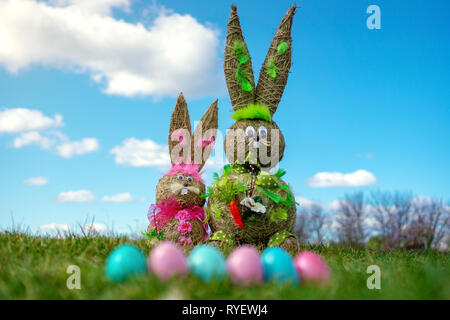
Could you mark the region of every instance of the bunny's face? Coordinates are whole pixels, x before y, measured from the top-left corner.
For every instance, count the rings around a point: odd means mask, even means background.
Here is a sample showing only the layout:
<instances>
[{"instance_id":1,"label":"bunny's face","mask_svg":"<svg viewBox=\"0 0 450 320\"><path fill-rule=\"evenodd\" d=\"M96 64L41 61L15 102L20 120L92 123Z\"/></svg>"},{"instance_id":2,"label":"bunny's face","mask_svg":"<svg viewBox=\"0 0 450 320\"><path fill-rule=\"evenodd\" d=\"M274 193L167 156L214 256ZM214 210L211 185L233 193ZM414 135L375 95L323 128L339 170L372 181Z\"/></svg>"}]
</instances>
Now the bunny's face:
<instances>
[{"instance_id":1,"label":"bunny's face","mask_svg":"<svg viewBox=\"0 0 450 320\"><path fill-rule=\"evenodd\" d=\"M255 157L259 165L264 168L271 168L277 165L283 156L285 145L284 137L276 123L272 121L259 120L255 119L248 119L238 121L228 130L224 141L226 155L229 162L234 163L237 159L238 163L243 163L249 151Z\"/></svg>"},{"instance_id":2,"label":"bunny's face","mask_svg":"<svg viewBox=\"0 0 450 320\"><path fill-rule=\"evenodd\" d=\"M205 204L205 198L200 197L205 193L205 185L188 174L179 173L169 176L165 176L159 180L156 192L156 201L158 205L162 201L174 196L183 208L190 205L197 205L201 207Z\"/></svg>"}]
</instances>

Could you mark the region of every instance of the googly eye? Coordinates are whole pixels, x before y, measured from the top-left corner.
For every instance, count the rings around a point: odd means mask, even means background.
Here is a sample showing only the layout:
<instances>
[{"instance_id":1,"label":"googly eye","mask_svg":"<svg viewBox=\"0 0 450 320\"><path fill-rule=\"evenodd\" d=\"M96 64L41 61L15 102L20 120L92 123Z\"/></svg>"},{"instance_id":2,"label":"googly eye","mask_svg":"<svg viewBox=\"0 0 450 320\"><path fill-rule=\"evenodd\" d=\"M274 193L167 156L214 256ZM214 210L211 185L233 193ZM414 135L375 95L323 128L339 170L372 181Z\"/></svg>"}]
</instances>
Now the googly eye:
<instances>
[{"instance_id":1,"label":"googly eye","mask_svg":"<svg viewBox=\"0 0 450 320\"><path fill-rule=\"evenodd\" d=\"M182 175L178 175L177 179L181 181L184 180L184 176Z\"/></svg>"},{"instance_id":2,"label":"googly eye","mask_svg":"<svg viewBox=\"0 0 450 320\"><path fill-rule=\"evenodd\" d=\"M190 176L189 175L186 179L188 182L192 182L193 180L194 179Z\"/></svg>"},{"instance_id":3,"label":"googly eye","mask_svg":"<svg viewBox=\"0 0 450 320\"><path fill-rule=\"evenodd\" d=\"M255 129L251 126L248 126L245 131L246 136L249 138L254 138L256 135Z\"/></svg>"},{"instance_id":4,"label":"googly eye","mask_svg":"<svg viewBox=\"0 0 450 320\"><path fill-rule=\"evenodd\" d=\"M258 130L259 138L262 139L266 139L267 137L267 128L264 126L260 126Z\"/></svg>"}]
</instances>

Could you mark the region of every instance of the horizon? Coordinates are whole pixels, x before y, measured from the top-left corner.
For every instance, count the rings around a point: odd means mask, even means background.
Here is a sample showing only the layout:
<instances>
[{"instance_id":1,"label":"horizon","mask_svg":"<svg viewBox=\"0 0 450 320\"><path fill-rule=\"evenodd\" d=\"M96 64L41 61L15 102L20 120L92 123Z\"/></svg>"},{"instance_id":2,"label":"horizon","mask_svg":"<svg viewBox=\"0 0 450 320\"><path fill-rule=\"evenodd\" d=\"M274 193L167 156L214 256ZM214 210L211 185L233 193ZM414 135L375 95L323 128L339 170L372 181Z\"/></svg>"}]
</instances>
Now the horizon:
<instances>
[{"instance_id":1,"label":"horizon","mask_svg":"<svg viewBox=\"0 0 450 320\"><path fill-rule=\"evenodd\" d=\"M53 232L94 219L99 232L116 228L119 233L148 228L147 210L154 201L157 182L169 168L170 161L167 137L171 116L178 93L184 92L193 128L211 103L218 98L219 130L223 136L232 123L230 102L223 73L223 61L226 27L232 2L178 1L109 0L99 3L70 1L32 1L1 2L0 7L0 104L0 143L2 172L0 213L0 230L6 230L16 223L28 226L32 232ZM415 1L407 5L380 0L343 3L338 6L329 1L317 2L305 0L300 2L293 24L293 51L292 66L286 88L274 118L286 139L286 150L279 167L286 170L285 180L292 186L297 200L305 208L319 202L330 213L337 201L354 192L394 191L411 192L414 199L432 198L450 202L448 176L450 129L449 60L450 38L444 15L450 4L444 1L427 2ZM253 71L257 76L274 33L291 2L234 1L237 6L243 32L253 63ZM206 168L205 185L210 185L213 176L226 163L222 143L218 142ZM365 23L371 15L366 10L371 5L379 6L381 13L381 29L369 29Z\"/></svg>"}]
</instances>

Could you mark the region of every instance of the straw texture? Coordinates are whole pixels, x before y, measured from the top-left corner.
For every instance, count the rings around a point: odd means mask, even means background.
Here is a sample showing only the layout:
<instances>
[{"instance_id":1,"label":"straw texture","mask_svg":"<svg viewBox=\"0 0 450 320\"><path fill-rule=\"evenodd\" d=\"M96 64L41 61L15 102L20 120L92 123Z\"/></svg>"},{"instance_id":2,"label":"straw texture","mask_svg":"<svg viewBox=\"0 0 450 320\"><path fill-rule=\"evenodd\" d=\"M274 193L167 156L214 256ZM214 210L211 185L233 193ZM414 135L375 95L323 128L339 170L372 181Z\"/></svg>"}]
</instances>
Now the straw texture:
<instances>
[{"instance_id":1,"label":"straw texture","mask_svg":"<svg viewBox=\"0 0 450 320\"><path fill-rule=\"evenodd\" d=\"M186 101L182 93L180 93L177 100L174 110L172 114L171 119L169 130L168 142L170 155L172 164L176 163L180 160L179 157L182 157L182 162L186 163L190 161L191 157L190 152L192 151L188 146L186 149L188 154L184 154L183 150L174 153L173 149L180 143L179 140L174 140L172 136L176 130L182 129L186 129L185 143L190 143L191 131L191 125L187 105Z\"/></svg>"},{"instance_id":2,"label":"straw texture","mask_svg":"<svg viewBox=\"0 0 450 320\"><path fill-rule=\"evenodd\" d=\"M214 145L215 139L217 135L218 121L218 100L216 99L209 107L194 130L193 139L191 139L192 157L193 157L192 162L200 165L199 170L204 166L207 160L210 156L212 152Z\"/></svg>"},{"instance_id":3,"label":"straw texture","mask_svg":"<svg viewBox=\"0 0 450 320\"><path fill-rule=\"evenodd\" d=\"M297 7L294 4L287 12L284 18L283 18L273 39L262 67L260 73L255 96L255 102L262 104L267 105L273 115L275 112L281 99L283 92L287 82L289 71L291 66L292 44L291 31L293 18ZM276 75L274 78L271 67L275 71Z\"/></svg>"},{"instance_id":4,"label":"straw texture","mask_svg":"<svg viewBox=\"0 0 450 320\"><path fill-rule=\"evenodd\" d=\"M232 5L230 16L227 28L226 45L224 59L224 67L225 77L234 111L246 106L249 104L254 102L255 88L255 84L251 60L249 52L244 40L241 28L236 6ZM251 91L246 91L242 89L242 87L237 78L238 67L248 81L252 89ZM236 46L240 47L244 54L248 55L248 60L240 65L238 54L236 52Z\"/></svg>"}]
</instances>

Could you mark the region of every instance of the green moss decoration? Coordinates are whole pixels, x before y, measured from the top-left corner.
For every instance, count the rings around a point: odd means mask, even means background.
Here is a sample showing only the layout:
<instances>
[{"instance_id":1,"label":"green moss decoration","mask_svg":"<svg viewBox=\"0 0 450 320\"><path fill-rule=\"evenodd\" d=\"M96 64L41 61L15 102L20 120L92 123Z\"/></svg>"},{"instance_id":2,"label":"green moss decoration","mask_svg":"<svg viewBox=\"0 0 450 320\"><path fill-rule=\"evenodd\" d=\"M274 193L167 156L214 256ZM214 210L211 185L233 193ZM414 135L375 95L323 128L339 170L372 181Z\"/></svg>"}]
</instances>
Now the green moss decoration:
<instances>
[{"instance_id":1,"label":"green moss decoration","mask_svg":"<svg viewBox=\"0 0 450 320\"><path fill-rule=\"evenodd\" d=\"M279 208L274 211L270 213L270 221L273 222L277 222L283 220L283 221L287 220L287 214L286 210L282 208Z\"/></svg>"},{"instance_id":2,"label":"green moss decoration","mask_svg":"<svg viewBox=\"0 0 450 320\"><path fill-rule=\"evenodd\" d=\"M286 42L282 42L278 45L277 49L278 53L285 53L288 47L288 43Z\"/></svg>"},{"instance_id":3,"label":"green moss decoration","mask_svg":"<svg viewBox=\"0 0 450 320\"><path fill-rule=\"evenodd\" d=\"M264 120L270 122L271 120L271 116L269 108L267 106L259 104L249 104L249 105L243 108L237 110L232 114L232 118L237 121L247 119L259 119Z\"/></svg>"},{"instance_id":4,"label":"green moss decoration","mask_svg":"<svg viewBox=\"0 0 450 320\"><path fill-rule=\"evenodd\" d=\"M276 78L277 76L276 72L276 68L275 63L273 58L269 58L265 66L265 70L266 74L267 74L272 78Z\"/></svg>"},{"instance_id":5,"label":"green moss decoration","mask_svg":"<svg viewBox=\"0 0 450 320\"><path fill-rule=\"evenodd\" d=\"M215 214L216 218L219 218L221 215L221 211L217 204L215 204L215 203L211 205L211 209L214 214Z\"/></svg>"},{"instance_id":6,"label":"green moss decoration","mask_svg":"<svg viewBox=\"0 0 450 320\"><path fill-rule=\"evenodd\" d=\"M248 73L243 70L238 68L236 71L236 77L239 84L240 84L243 91L250 92L254 89L253 88L248 80Z\"/></svg>"},{"instance_id":7,"label":"green moss decoration","mask_svg":"<svg viewBox=\"0 0 450 320\"><path fill-rule=\"evenodd\" d=\"M250 92L254 90L249 80L250 76L248 72L244 70L243 66L250 58L245 47L245 44L241 41L235 41L233 47L233 51L236 55L238 60L238 66L236 72L236 80L240 85L243 91Z\"/></svg>"},{"instance_id":8,"label":"green moss decoration","mask_svg":"<svg viewBox=\"0 0 450 320\"><path fill-rule=\"evenodd\" d=\"M209 222L210 218L210 211L209 207L207 207L204 209L206 214L205 217L205 219L203 221L204 224L207 224Z\"/></svg>"},{"instance_id":9,"label":"green moss decoration","mask_svg":"<svg viewBox=\"0 0 450 320\"><path fill-rule=\"evenodd\" d=\"M212 199L217 199L227 204L231 203L235 198L236 195L245 192L247 188L245 185L238 181L236 182L229 181L228 176L223 174L223 177L218 181L214 183L215 192L213 194L211 186L208 189L208 196ZM217 212L218 208L216 209L212 208L217 217ZM220 209L219 214L220 216Z\"/></svg>"}]
</instances>

